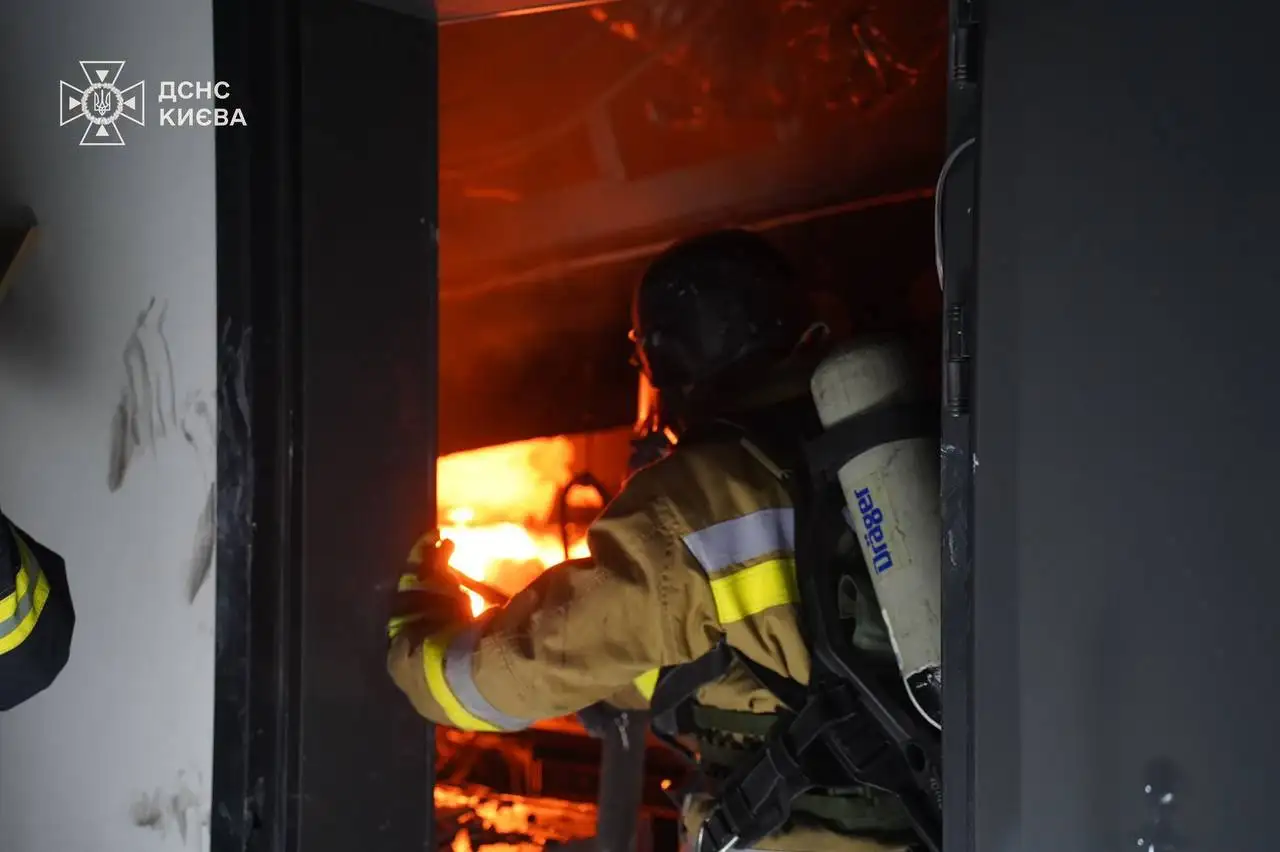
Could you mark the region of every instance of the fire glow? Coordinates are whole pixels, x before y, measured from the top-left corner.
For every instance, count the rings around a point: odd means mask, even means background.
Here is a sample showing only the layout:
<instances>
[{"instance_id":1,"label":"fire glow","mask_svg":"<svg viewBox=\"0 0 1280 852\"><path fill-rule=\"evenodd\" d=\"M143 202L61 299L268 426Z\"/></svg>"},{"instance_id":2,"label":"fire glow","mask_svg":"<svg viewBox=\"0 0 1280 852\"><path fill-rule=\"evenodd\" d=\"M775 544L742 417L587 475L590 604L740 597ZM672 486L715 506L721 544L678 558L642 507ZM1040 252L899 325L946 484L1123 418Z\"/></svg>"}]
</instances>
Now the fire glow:
<instances>
[{"instance_id":1,"label":"fire glow","mask_svg":"<svg viewBox=\"0 0 1280 852\"><path fill-rule=\"evenodd\" d=\"M519 591L549 567L565 560L566 554L557 515L557 500L562 487L574 475L574 445L566 436L518 442L448 455L438 460L438 506L441 536L455 543L451 565L463 575L486 584L509 596ZM584 529L573 525L567 528L570 560L589 556ZM600 500L593 490L574 488L567 496L568 505L575 508L600 508ZM468 590L473 614L478 615L490 606L480 595Z\"/></svg>"}]
</instances>

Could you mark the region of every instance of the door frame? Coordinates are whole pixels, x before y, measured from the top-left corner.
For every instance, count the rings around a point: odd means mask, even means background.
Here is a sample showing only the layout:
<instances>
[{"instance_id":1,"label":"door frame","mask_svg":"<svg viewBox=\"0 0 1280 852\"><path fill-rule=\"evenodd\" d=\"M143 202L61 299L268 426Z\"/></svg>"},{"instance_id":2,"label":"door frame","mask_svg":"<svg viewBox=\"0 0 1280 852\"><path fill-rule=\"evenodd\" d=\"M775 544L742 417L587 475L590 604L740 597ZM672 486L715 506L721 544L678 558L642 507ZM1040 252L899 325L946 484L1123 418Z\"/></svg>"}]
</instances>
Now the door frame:
<instances>
[{"instance_id":1,"label":"door frame","mask_svg":"<svg viewBox=\"0 0 1280 852\"><path fill-rule=\"evenodd\" d=\"M248 117L248 127L221 128L217 140L218 362L218 509L215 740L211 848L272 852L360 848L433 850L434 735L385 678L384 613L388 594L414 540L434 523L436 396L436 24L431 14L405 14L353 0L214 0L215 78L227 82ZM419 109L390 108L413 98Z\"/></svg>"}]
</instances>

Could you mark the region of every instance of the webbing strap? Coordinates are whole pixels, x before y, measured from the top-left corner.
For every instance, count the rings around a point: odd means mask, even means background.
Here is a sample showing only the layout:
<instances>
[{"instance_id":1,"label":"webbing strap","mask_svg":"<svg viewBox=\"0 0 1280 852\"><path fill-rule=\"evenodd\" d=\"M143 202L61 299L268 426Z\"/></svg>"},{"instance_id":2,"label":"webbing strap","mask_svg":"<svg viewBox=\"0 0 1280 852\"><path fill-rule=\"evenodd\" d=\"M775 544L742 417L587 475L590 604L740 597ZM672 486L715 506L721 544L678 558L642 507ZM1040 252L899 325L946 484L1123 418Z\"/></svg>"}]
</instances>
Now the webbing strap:
<instances>
[{"instance_id":1,"label":"webbing strap","mask_svg":"<svg viewBox=\"0 0 1280 852\"><path fill-rule=\"evenodd\" d=\"M799 714L765 743L745 765L724 783L716 805L704 821L695 846L696 852L726 852L739 846L748 846L782 827L791 813L796 800L819 785L805 768L806 753L816 743L823 742L825 731L858 715L858 703L844 687L812 695ZM873 752L878 749L871 741L867 742ZM855 758L861 760L870 755L861 753Z\"/></svg>"},{"instance_id":2,"label":"webbing strap","mask_svg":"<svg viewBox=\"0 0 1280 852\"><path fill-rule=\"evenodd\" d=\"M910 817L895 795L865 787L856 791L830 795L812 793L799 796L792 804L793 814L804 814L827 823L837 831L848 833L862 833L867 832L886 833L910 831L911 825Z\"/></svg>"},{"instance_id":3,"label":"webbing strap","mask_svg":"<svg viewBox=\"0 0 1280 852\"><path fill-rule=\"evenodd\" d=\"M867 451L881 445L930 435L936 431L940 415L936 404L902 402L883 406L846 419L827 428L818 436L805 444L804 452L814 479L833 479L846 462Z\"/></svg>"},{"instance_id":4,"label":"webbing strap","mask_svg":"<svg viewBox=\"0 0 1280 852\"><path fill-rule=\"evenodd\" d=\"M750 738L763 739L773 728L780 717L774 714L761 714L744 711L733 711L699 705L693 705L691 715L696 731L717 731Z\"/></svg>"},{"instance_id":5,"label":"webbing strap","mask_svg":"<svg viewBox=\"0 0 1280 852\"><path fill-rule=\"evenodd\" d=\"M837 833L895 832L909 830L911 825L909 816L895 795L867 787L852 787L828 793L817 791L801 794L792 801L790 811L792 817L807 817L809 822L818 821ZM704 771L706 777L699 779L699 787L714 795L717 788L715 781L717 767L740 767L744 758L751 754L739 748L702 743L698 746L700 755L707 766Z\"/></svg>"},{"instance_id":6,"label":"webbing strap","mask_svg":"<svg viewBox=\"0 0 1280 852\"><path fill-rule=\"evenodd\" d=\"M702 769L711 781L711 792L715 793L714 779L729 777L742 768L783 717L773 714L763 714L694 705L691 715L698 734L698 751ZM818 820L837 832L854 833L903 831L911 828L910 816L895 795L859 784L826 791L816 791L799 795L791 804L791 813ZM720 743L714 736L716 732L743 737L745 742ZM703 788L708 785L700 779Z\"/></svg>"},{"instance_id":7,"label":"webbing strap","mask_svg":"<svg viewBox=\"0 0 1280 852\"><path fill-rule=\"evenodd\" d=\"M650 701L650 709L653 718L652 725L658 731L669 736L675 736L681 728L679 715L702 686L719 679L729 670L734 655L727 643L722 639L710 651L692 662L683 665L665 668L660 673Z\"/></svg>"},{"instance_id":8,"label":"webbing strap","mask_svg":"<svg viewBox=\"0 0 1280 852\"><path fill-rule=\"evenodd\" d=\"M798 711L804 707L809 697L807 688L796 681L760 664L743 654L737 654L738 658L757 680L762 685L792 711Z\"/></svg>"}]
</instances>

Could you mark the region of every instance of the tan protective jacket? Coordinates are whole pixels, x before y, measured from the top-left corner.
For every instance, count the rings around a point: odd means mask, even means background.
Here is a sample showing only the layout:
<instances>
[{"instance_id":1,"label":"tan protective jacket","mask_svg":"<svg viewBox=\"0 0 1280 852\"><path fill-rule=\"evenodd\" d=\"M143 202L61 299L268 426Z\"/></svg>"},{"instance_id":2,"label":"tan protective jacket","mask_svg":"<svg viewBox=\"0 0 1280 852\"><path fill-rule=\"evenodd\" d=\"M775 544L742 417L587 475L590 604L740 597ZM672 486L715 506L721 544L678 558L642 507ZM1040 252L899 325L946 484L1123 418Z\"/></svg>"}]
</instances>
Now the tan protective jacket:
<instances>
[{"instance_id":1,"label":"tan protective jacket","mask_svg":"<svg viewBox=\"0 0 1280 852\"><path fill-rule=\"evenodd\" d=\"M810 660L800 631L794 557L794 516L788 495L775 474L747 445L729 442L682 447L657 464L637 472L588 533L594 567L571 563L551 568L502 609L416 644L404 635L391 643L389 672L420 713L434 722L468 730L518 730L540 720L572 714L603 700L630 710L645 707L660 668L691 662L711 650L720 637L754 661L803 684L809 680ZM777 710L778 701L741 668L701 690L697 703L720 709L766 713ZM862 840L793 824L786 831L755 845L757 849L853 852L906 849L905 845ZM686 828L693 837L708 803L700 798L686 803Z\"/></svg>"}]
</instances>

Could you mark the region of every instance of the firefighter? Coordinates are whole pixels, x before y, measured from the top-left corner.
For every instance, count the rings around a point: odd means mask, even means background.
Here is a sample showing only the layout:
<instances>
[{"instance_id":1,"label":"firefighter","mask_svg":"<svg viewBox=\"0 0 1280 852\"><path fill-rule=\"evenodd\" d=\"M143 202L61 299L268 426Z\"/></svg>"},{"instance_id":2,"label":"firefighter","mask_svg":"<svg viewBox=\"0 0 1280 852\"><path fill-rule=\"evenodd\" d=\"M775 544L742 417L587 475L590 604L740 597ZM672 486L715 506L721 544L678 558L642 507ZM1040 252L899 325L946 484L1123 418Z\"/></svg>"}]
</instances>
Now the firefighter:
<instances>
[{"instance_id":1,"label":"firefighter","mask_svg":"<svg viewBox=\"0 0 1280 852\"><path fill-rule=\"evenodd\" d=\"M9 710L49 687L64 667L68 659L75 618L63 561L59 556L27 535L0 512L0 710Z\"/></svg>"},{"instance_id":2,"label":"firefighter","mask_svg":"<svg viewBox=\"0 0 1280 852\"><path fill-rule=\"evenodd\" d=\"M786 259L759 236L735 229L695 237L667 249L648 268L632 301L633 339L639 367L661 395L677 441L673 451L635 473L587 533L592 560L552 567L503 607L472 622L456 587L442 572L404 580L401 607L390 628L389 672L420 714L437 723L471 731L513 731L605 701L622 708L647 709L671 674L720 660L699 678L676 742L694 741L704 784L683 796L685 837L695 852L720 852L737 844L732 838L706 839L700 828L715 802L711 783L730 775L766 736L783 707L766 680L806 684L812 664L803 635L796 578L793 502L771 448L820 431L808 383L824 350L825 328L817 322ZM834 795L813 791L795 800L784 826L749 846L756 849L865 852L913 849L911 826L896 797L848 783ZM873 598L864 591L849 593L857 643L893 666L893 654ZM450 550L444 543L423 558L443 566ZM749 424L754 443L724 424Z\"/></svg>"}]
</instances>

